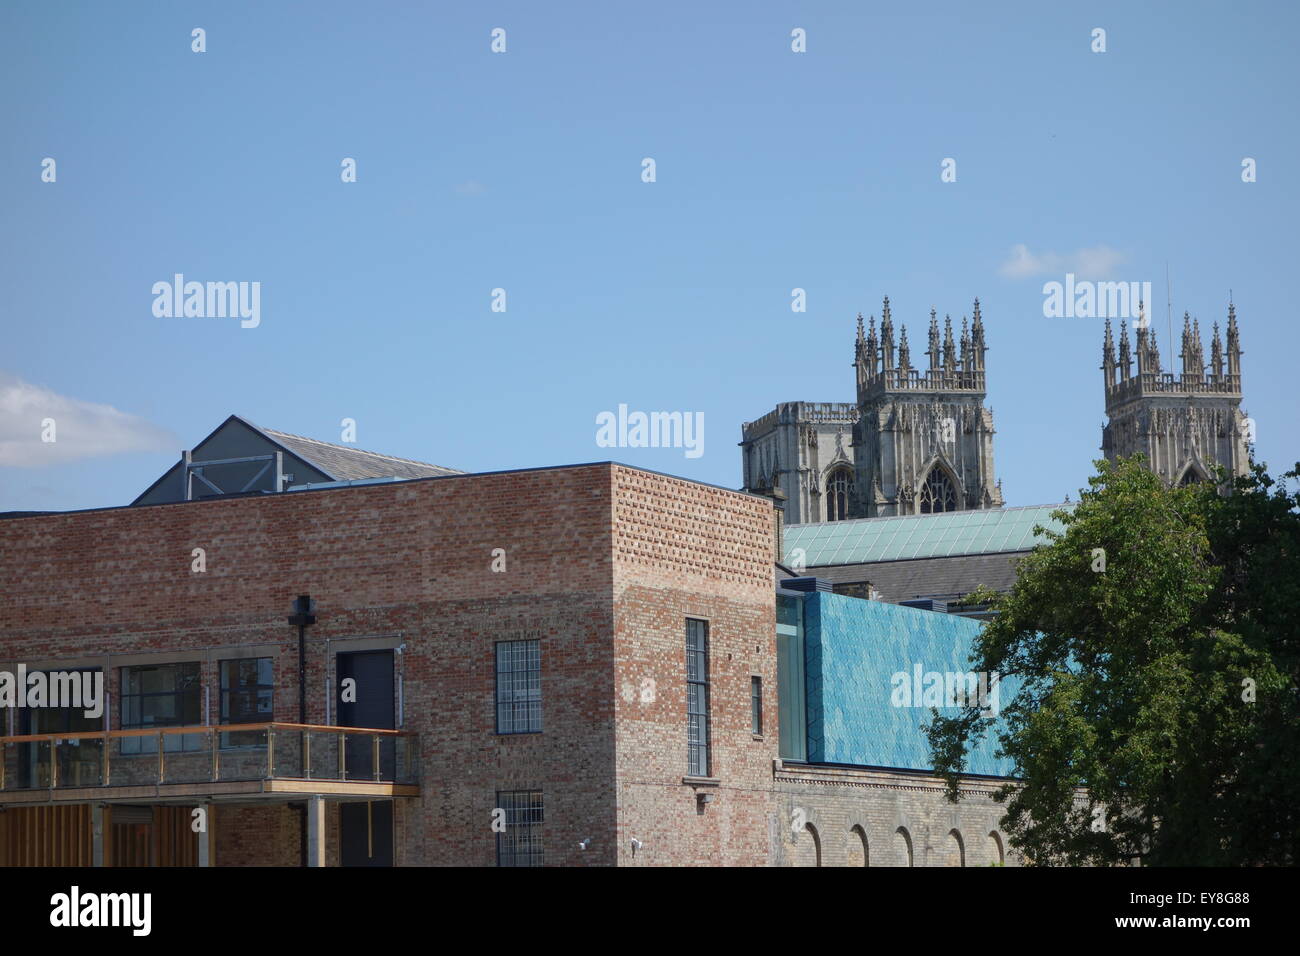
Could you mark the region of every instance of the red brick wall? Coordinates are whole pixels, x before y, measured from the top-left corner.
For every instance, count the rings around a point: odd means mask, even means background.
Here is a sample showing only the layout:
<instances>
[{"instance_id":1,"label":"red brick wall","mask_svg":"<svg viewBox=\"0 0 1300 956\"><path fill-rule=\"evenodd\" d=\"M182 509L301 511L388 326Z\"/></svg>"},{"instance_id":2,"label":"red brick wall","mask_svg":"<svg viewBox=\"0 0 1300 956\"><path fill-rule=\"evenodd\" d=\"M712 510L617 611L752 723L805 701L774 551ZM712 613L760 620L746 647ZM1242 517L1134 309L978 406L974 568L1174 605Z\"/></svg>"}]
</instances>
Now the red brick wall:
<instances>
[{"instance_id":1,"label":"red brick wall","mask_svg":"<svg viewBox=\"0 0 1300 956\"><path fill-rule=\"evenodd\" d=\"M767 861L772 761L777 755L772 503L744 494L621 467L615 469L615 605L618 701L619 862L625 865L764 865ZM682 783L687 773L687 735L685 645L687 616L707 620L709 633L711 775L720 785L696 788ZM750 677L761 676L764 690L764 739L751 735ZM641 693L645 679L654 680L654 701L645 704ZM696 793L712 793L714 800L700 811ZM630 843L634 837L645 845L633 860Z\"/></svg>"},{"instance_id":2,"label":"red brick wall","mask_svg":"<svg viewBox=\"0 0 1300 956\"><path fill-rule=\"evenodd\" d=\"M210 808L210 823L213 828L214 853L213 866L283 866L296 867L301 864L301 811L283 804L259 805L221 805Z\"/></svg>"},{"instance_id":3,"label":"red brick wall","mask_svg":"<svg viewBox=\"0 0 1300 956\"><path fill-rule=\"evenodd\" d=\"M398 861L413 864L494 864L495 838L490 827L498 789L545 789L548 862L564 862L593 829L614 829L613 746L610 466L597 465L78 513L0 521L0 588L9 603L0 626L0 664L87 661L105 665L112 700L118 699L118 661L110 655L217 648L203 668L213 715L217 707L216 661L225 647L274 644L277 720L297 721L296 631L285 622L294 595L310 592L319 606L308 650L308 722L326 723L327 659L357 637L388 637L407 646L399 657L405 726L421 735L423 796L397 806ZM544 734L497 737L493 705L495 641L539 636L543 644ZM190 571L194 547L206 549L206 573ZM505 549L505 572L491 571L494 548ZM613 862L612 840L604 839L604 862ZM263 813L284 823L292 813ZM248 852L261 841L258 822Z\"/></svg>"},{"instance_id":4,"label":"red brick wall","mask_svg":"<svg viewBox=\"0 0 1300 956\"><path fill-rule=\"evenodd\" d=\"M396 805L398 863L492 865L496 857L491 818L499 790L543 789L547 863L593 865L629 861L627 843L634 835L648 844L638 863L763 862L766 843L765 809L776 742L771 506L762 499L619 466L602 464L16 519L0 521L0 590L8 602L0 627L0 663L98 661L117 700L118 655L183 650L206 656L204 678L214 719L218 702L216 661L233 646L271 645L276 662L275 719L297 721L297 632L285 622L294 595L310 592L319 606L308 649L307 721L325 724L329 658L362 636L406 643L398 659L405 727L420 733L422 796ZM680 783L685 771L684 617L709 619L713 668L714 773L724 784L704 815L696 815L693 791ZM494 642L535 637L542 641L543 734L495 735ZM298 811L280 807L233 811L218 832L218 862L298 863ZM749 734L751 672L765 680L767 739L755 742ZM656 701L640 704L641 678L656 680ZM206 573L190 572L195 547L206 549ZM494 548L505 549L506 571L491 571ZM638 696L623 697L630 681Z\"/></svg>"}]
</instances>

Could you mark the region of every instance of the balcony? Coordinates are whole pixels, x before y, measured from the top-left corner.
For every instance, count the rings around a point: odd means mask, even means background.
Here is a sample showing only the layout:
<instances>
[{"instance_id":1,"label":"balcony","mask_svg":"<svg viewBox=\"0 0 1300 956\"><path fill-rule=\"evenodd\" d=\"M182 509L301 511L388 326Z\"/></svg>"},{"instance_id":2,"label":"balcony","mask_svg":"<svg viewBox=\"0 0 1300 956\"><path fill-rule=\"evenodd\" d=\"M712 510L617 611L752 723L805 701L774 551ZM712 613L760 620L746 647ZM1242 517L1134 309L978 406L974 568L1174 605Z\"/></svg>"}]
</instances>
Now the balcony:
<instances>
[{"instance_id":1,"label":"balcony","mask_svg":"<svg viewBox=\"0 0 1300 956\"><path fill-rule=\"evenodd\" d=\"M185 727L0 737L0 804L213 797L289 799L309 795L366 798L418 796L418 736L407 731L276 723Z\"/></svg>"}]
</instances>

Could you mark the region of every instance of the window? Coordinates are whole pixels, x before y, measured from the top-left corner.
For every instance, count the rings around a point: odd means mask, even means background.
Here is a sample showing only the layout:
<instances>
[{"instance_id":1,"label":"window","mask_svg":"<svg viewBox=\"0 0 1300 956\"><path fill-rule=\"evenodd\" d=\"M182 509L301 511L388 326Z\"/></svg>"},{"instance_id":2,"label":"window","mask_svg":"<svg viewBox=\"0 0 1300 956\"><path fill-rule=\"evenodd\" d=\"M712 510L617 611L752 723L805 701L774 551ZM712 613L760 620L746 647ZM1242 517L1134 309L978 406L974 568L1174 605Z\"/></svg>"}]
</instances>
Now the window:
<instances>
[{"instance_id":1,"label":"window","mask_svg":"<svg viewBox=\"0 0 1300 956\"><path fill-rule=\"evenodd\" d=\"M754 735L759 735L763 734L762 725L762 681L760 676L751 676L751 730Z\"/></svg>"},{"instance_id":2,"label":"window","mask_svg":"<svg viewBox=\"0 0 1300 956\"><path fill-rule=\"evenodd\" d=\"M688 740L688 776L709 777L709 695L708 672L708 624L703 620L688 619L686 641Z\"/></svg>"},{"instance_id":3,"label":"window","mask_svg":"<svg viewBox=\"0 0 1300 956\"><path fill-rule=\"evenodd\" d=\"M777 594L776 646L777 650L777 726L774 731L779 735L778 751L780 758L798 761L807 760L807 725L805 701L805 664L802 595Z\"/></svg>"},{"instance_id":4,"label":"window","mask_svg":"<svg viewBox=\"0 0 1300 956\"><path fill-rule=\"evenodd\" d=\"M57 697L63 699L66 693L70 702L68 706L23 707L17 711L19 734L46 734L102 731L105 727L103 713L98 717L87 717L84 711L92 709L90 698L95 692L93 682L98 669L79 668L45 673L50 701ZM99 706L104 707L105 688L101 687ZM0 731L4 726L4 717L0 712ZM37 672L29 671L28 679Z\"/></svg>"},{"instance_id":5,"label":"window","mask_svg":"<svg viewBox=\"0 0 1300 956\"><path fill-rule=\"evenodd\" d=\"M202 710L200 665L196 662L122 668L121 729L142 729L181 726L196 726L202 723ZM203 748L203 734L165 735L164 751L197 751ZM157 740L150 737L130 737L121 739L121 754L157 753Z\"/></svg>"},{"instance_id":6,"label":"window","mask_svg":"<svg viewBox=\"0 0 1300 956\"><path fill-rule=\"evenodd\" d=\"M535 640L500 642L496 643L496 733L501 734L532 733L541 732L540 641Z\"/></svg>"},{"instance_id":7,"label":"window","mask_svg":"<svg viewBox=\"0 0 1300 956\"><path fill-rule=\"evenodd\" d=\"M929 473L921 489L920 500L920 513L935 513L957 511L957 497L952 483L945 471L936 465Z\"/></svg>"},{"instance_id":8,"label":"window","mask_svg":"<svg viewBox=\"0 0 1300 956\"><path fill-rule=\"evenodd\" d=\"M845 468L838 468L830 477L827 482L827 495L826 504L828 521L844 520L849 517L849 502L853 486L852 472Z\"/></svg>"},{"instance_id":9,"label":"window","mask_svg":"<svg viewBox=\"0 0 1300 956\"><path fill-rule=\"evenodd\" d=\"M273 718L273 667L271 658L248 658L220 661L220 724L250 724L270 722ZM258 746L265 744L265 734L259 730L221 734L222 748Z\"/></svg>"},{"instance_id":10,"label":"window","mask_svg":"<svg viewBox=\"0 0 1300 956\"><path fill-rule=\"evenodd\" d=\"M1189 467L1184 474L1179 484L1181 488L1198 484L1201 480L1200 476L1193 468Z\"/></svg>"},{"instance_id":11,"label":"window","mask_svg":"<svg viewBox=\"0 0 1300 956\"><path fill-rule=\"evenodd\" d=\"M543 799L542 790L528 791L497 792L497 809L504 811L504 830L497 833L497 865L504 867L538 867L543 865Z\"/></svg>"},{"instance_id":12,"label":"window","mask_svg":"<svg viewBox=\"0 0 1300 956\"><path fill-rule=\"evenodd\" d=\"M16 711L17 735L28 735L97 732L104 730L107 693L103 686L103 676L98 669L77 668L44 672L47 682L47 704L60 700L61 706L22 707ZM58 778L64 785L89 786L102 784L101 763L103 744L100 738L64 738L57 749L59 763ZM17 781L20 788L50 787L50 749L46 744L15 744L18 763ZM4 709L0 707L0 735L5 732L6 718ZM86 710L95 710L92 699L101 711L98 717L86 717ZM95 690L96 677L101 686Z\"/></svg>"}]
</instances>

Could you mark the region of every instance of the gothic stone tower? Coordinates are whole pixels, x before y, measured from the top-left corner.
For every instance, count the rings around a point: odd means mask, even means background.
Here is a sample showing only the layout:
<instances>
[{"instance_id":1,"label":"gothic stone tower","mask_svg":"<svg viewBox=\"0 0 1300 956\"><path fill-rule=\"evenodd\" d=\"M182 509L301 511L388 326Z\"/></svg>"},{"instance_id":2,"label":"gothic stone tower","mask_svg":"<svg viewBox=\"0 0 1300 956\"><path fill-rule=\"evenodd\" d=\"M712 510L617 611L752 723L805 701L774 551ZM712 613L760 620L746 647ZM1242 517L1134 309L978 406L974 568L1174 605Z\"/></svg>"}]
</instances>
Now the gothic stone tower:
<instances>
[{"instance_id":1,"label":"gothic stone tower","mask_svg":"<svg viewBox=\"0 0 1300 956\"><path fill-rule=\"evenodd\" d=\"M855 515L865 517L888 516L1002 507L1004 501L994 475L992 411L985 407L985 341L979 303L976 299L971 329L963 317L959 352L954 344L951 320L946 318L942 349L936 315L931 311L927 371L912 368L906 329L902 328L896 355L889 299L884 300L880 336L877 340L874 315L866 337L859 314L855 361L859 417L853 428L855 468Z\"/></svg>"},{"instance_id":2,"label":"gothic stone tower","mask_svg":"<svg viewBox=\"0 0 1300 956\"><path fill-rule=\"evenodd\" d=\"M1102 450L1107 461L1141 452L1147 456L1148 467L1169 484L1184 484L1209 478L1211 465L1222 464L1234 475L1244 474L1248 468L1246 419L1241 410L1240 346L1234 306L1229 304L1226 337L1226 369L1218 325L1214 323L1210 364L1206 364L1198 325L1185 313L1182 337L1182 376L1162 372L1154 328L1149 328L1141 304L1136 334L1137 370L1132 374L1127 324L1122 327L1118 363L1115 356L1110 323L1106 323L1102 365L1108 422L1103 429Z\"/></svg>"}]
</instances>

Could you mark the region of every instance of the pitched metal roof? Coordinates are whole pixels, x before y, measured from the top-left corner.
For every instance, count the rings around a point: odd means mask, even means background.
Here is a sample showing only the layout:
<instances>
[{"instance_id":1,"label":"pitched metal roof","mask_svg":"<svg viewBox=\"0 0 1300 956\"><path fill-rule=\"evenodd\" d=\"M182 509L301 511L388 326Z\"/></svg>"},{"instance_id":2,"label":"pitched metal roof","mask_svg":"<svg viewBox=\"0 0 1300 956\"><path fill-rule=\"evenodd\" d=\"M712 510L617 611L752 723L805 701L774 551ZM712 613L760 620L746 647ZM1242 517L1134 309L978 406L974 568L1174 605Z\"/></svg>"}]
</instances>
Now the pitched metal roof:
<instances>
[{"instance_id":1,"label":"pitched metal roof","mask_svg":"<svg viewBox=\"0 0 1300 956\"><path fill-rule=\"evenodd\" d=\"M459 470L379 453L371 452L260 427L253 426L292 452L337 480L346 480L384 477L417 478L464 474Z\"/></svg>"},{"instance_id":2,"label":"pitched metal roof","mask_svg":"<svg viewBox=\"0 0 1300 956\"><path fill-rule=\"evenodd\" d=\"M892 517L859 519L786 526L783 535L785 564L796 563L808 568L925 558L1029 551L1045 540L1033 534L1034 526L1040 525L1059 532L1064 529L1050 514L1057 509L1072 509L1071 503ZM797 557L793 555L794 549L802 549L803 554Z\"/></svg>"}]
</instances>

